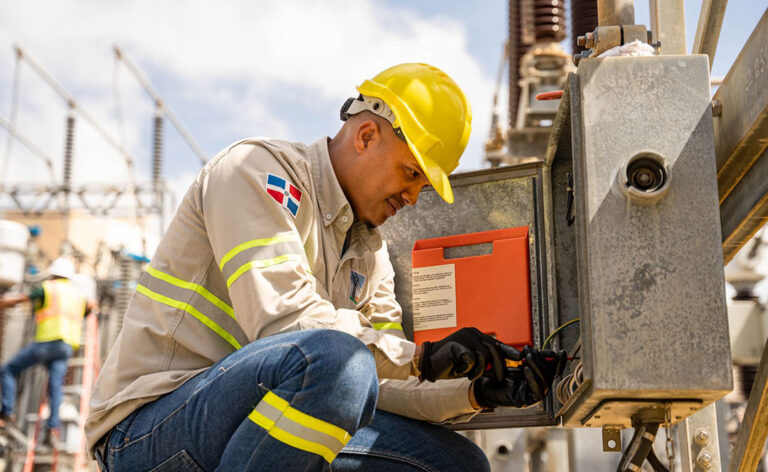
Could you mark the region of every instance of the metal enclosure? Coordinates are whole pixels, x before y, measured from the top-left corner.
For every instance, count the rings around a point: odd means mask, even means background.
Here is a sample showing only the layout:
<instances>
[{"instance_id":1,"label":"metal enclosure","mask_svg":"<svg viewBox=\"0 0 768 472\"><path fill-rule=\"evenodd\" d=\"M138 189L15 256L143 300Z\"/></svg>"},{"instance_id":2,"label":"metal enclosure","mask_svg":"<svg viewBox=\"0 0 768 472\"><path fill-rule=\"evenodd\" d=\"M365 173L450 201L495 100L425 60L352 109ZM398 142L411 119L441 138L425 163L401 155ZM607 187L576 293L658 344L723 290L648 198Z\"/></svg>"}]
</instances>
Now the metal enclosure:
<instances>
[{"instance_id":1,"label":"metal enclosure","mask_svg":"<svg viewBox=\"0 0 768 472\"><path fill-rule=\"evenodd\" d=\"M547 179L543 178L545 170L541 162L453 175L450 179L456 202L449 206L429 187L422 192L417 207L403 209L380 228L383 237L387 242L391 259L395 270L395 293L403 309L404 331L412 340L411 265L411 252L415 240L521 226L529 226L529 244L533 340L539 346L552 328L550 318L553 293L549 278L551 274L544 201L549 192ZM492 413L481 413L469 423L458 425L461 429L474 429L495 427L551 425L555 422L552 402L548 401L526 409L498 408ZM452 253L445 251L448 258L465 257L484 253L484 244L454 248Z\"/></svg>"},{"instance_id":2,"label":"metal enclosure","mask_svg":"<svg viewBox=\"0 0 768 472\"><path fill-rule=\"evenodd\" d=\"M578 300L557 298L568 309L579 309L585 382L561 409L564 427L628 427L640 407L670 407L671 422L679 421L726 394L732 387L731 361L727 323L707 56L699 55L584 59L569 82L572 159L575 188L575 220ZM648 158L657 163L664 183L657 193L638 191L629 185L626 175L632 174L633 158ZM568 270L569 261L557 260L558 271ZM555 160L567 158L567 153L558 150Z\"/></svg>"},{"instance_id":3,"label":"metal enclosure","mask_svg":"<svg viewBox=\"0 0 768 472\"><path fill-rule=\"evenodd\" d=\"M554 424L560 415L566 427L631 427L632 419L643 407L668 408L672 424L689 416L732 390L732 373L726 309L707 56L658 56L584 60L570 78L555 121L545 162L452 175L456 203L447 206L431 188L423 191L418 207L400 212L381 227L396 273L396 294L403 307L405 332L412 336L411 277L411 251L414 240L526 225L530 230L531 288L534 344L540 347L545 337L561 324L579 316L582 322L563 331L552 343L559 349L571 349L581 337L585 381L564 405L553 405L551 399L530 409L498 409L493 413L479 415L462 429L526 426ZM634 174L638 164L648 161L659 168L659 185L654 189L638 189ZM453 255L459 257L480 254L483 248L470 246ZM568 202L569 173L573 173L574 197Z\"/></svg>"}]
</instances>

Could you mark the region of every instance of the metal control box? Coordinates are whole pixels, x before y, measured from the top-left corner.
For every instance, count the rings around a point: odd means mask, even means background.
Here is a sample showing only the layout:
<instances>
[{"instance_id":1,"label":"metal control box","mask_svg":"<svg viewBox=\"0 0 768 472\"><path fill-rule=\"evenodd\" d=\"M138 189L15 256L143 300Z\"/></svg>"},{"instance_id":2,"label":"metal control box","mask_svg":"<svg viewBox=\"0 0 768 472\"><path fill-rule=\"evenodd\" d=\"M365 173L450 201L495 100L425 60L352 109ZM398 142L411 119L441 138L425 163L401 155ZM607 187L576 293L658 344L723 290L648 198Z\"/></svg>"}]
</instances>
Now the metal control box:
<instances>
[{"instance_id":1,"label":"metal control box","mask_svg":"<svg viewBox=\"0 0 768 472\"><path fill-rule=\"evenodd\" d=\"M576 262L577 300L560 300L571 310L579 312L585 381L561 410L565 427L630 426L632 417L644 406L667 408L672 422L685 418L733 389L725 294L708 65L707 56L677 56L627 57L583 60L569 82L576 261L556 260L558 269L567 270L567 265Z\"/></svg>"}]
</instances>

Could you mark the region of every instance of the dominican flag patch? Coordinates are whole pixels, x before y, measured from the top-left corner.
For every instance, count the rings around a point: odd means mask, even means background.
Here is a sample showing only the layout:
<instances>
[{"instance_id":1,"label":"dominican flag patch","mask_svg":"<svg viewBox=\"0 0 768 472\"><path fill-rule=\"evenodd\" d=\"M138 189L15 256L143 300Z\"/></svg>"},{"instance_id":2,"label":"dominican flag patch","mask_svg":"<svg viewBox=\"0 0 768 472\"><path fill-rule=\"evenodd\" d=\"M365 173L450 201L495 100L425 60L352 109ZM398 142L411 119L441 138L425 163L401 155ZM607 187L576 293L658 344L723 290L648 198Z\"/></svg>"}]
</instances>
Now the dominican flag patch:
<instances>
[{"instance_id":1,"label":"dominican flag patch","mask_svg":"<svg viewBox=\"0 0 768 472\"><path fill-rule=\"evenodd\" d=\"M271 197L288 210L295 219L298 211L302 195L302 192L295 186L279 176L272 174L268 174L266 185L266 191Z\"/></svg>"}]
</instances>

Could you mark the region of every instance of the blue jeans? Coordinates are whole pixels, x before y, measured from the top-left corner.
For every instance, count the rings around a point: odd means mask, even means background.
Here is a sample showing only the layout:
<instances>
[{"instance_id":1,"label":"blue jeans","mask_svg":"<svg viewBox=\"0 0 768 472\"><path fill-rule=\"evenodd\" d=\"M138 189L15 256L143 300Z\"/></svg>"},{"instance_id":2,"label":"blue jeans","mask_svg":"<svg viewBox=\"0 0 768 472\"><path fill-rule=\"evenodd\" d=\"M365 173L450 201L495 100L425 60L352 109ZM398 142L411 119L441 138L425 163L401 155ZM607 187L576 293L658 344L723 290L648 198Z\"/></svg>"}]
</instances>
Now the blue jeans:
<instances>
[{"instance_id":1,"label":"blue jeans","mask_svg":"<svg viewBox=\"0 0 768 472\"><path fill-rule=\"evenodd\" d=\"M378 390L375 362L368 348L353 336L333 330L309 330L272 336L255 341L221 360L174 391L140 408L127 417L106 436L104 447L97 447L96 455L103 471L165 471L178 470L201 471L329 471L364 470L368 472L400 470L427 471L488 471L488 464L481 450L465 438L444 428L378 411L373 419ZM283 399L293 409L348 432L353 437L336 457L292 445L254 417L254 412L269 412L264 407L270 397Z\"/></svg>"},{"instance_id":2,"label":"blue jeans","mask_svg":"<svg viewBox=\"0 0 768 472\"><path fill-rule=\"evenodd\" d=\"M48 394L50 410L50 415L47 423L49 428L59 428L59 409L62 397L62 385L67 369L67 363L73 352L73 348L62 340L55 341L31 343L18 352L12 360L3 366L0 372L0 378L2 385L2 413L9 415L13 414L15 402L16 386L15 378L25 369L39 363L45 363L48 373Z\"/></svg>"}]
</instances>

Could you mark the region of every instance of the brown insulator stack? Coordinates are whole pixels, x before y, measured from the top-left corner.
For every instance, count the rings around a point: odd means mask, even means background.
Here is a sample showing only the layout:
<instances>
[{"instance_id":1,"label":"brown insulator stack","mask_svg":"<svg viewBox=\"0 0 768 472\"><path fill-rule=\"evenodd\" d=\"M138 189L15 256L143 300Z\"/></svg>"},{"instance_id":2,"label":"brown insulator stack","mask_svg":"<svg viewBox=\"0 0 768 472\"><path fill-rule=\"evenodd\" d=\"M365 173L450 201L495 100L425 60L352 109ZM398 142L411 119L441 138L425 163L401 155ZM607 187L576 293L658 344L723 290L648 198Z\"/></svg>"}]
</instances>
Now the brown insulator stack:
<instances>
[{"instance_id":1,"label":"brown insulator stack","mask_svg":"<svg viewBox=\"0 0 768 472\"><path fill-rule=\"evenodd\" d=\"M73 159L74 138L75 124L75 118L70 112L66 119L65 144L63 166L63 190L67 195L71 190L71 183Z\"/></svg>"},{"instance_id":2,"label":"brown insulator stack","mask_svg":"<svg viewBox=\"0 0 768 472\"><path fill-rule=\"evenodd\" d=\"M566 35L565 20L565 5L564 0L534 0L534 26L536 42L550 41L559 42L563 40Z\"/></svg>"},{"instance_id":3,"label":"brown insulator stack","mask_svg":"<svg viewBox=\"0 0 768 472\"><path fill-rule=\"evenodd\" d=\"M517 112L520 90L519 86L517 85L519 77L519 60L521 56L518 49L520 42L519 7L519 0L509 0L508 5L509 20L508 24L509 30L508 50L509 60L509 127L514 128Z\"/></svg>"},{"instance_id":4,"label":"brown insulator stack","mask_svg":"<svg viewBox=\"0 0 768 472\"><path fill-rule=\"evenodd\" d=\"M510 87L509 98L509 122L510 128L515 128L520 91L518 83L519 79L520 61L535 40L534 33L532 0L509 0L509 41L508 45L509 63L509 83Z\"/></svg>"},{"instance_id":5,"label":"brown insulator stack","mask_svg":"<svg viewBox=\"0 0 768 472\"><path fill-rule=\"evenodd\" d=\"M154 118L153 139L152 170L152 179L153 185L157 186L162 178L163 150L163 133L164 117L162 112L157 112Z\"/></svg>"},{"instance_id":6,"label":"brown insulator stack","mask_svg":"<svg viewBox=\"0 0 768 472\"><path fill-rule=\"evenodd\" d=\"M571 33L572 49L573 53L578 53L584 50L585 48L577 45L577 38L584 35L588 32L592 32L598 25L598 0L571 0Z\"/></svg>"}]
</instances>

